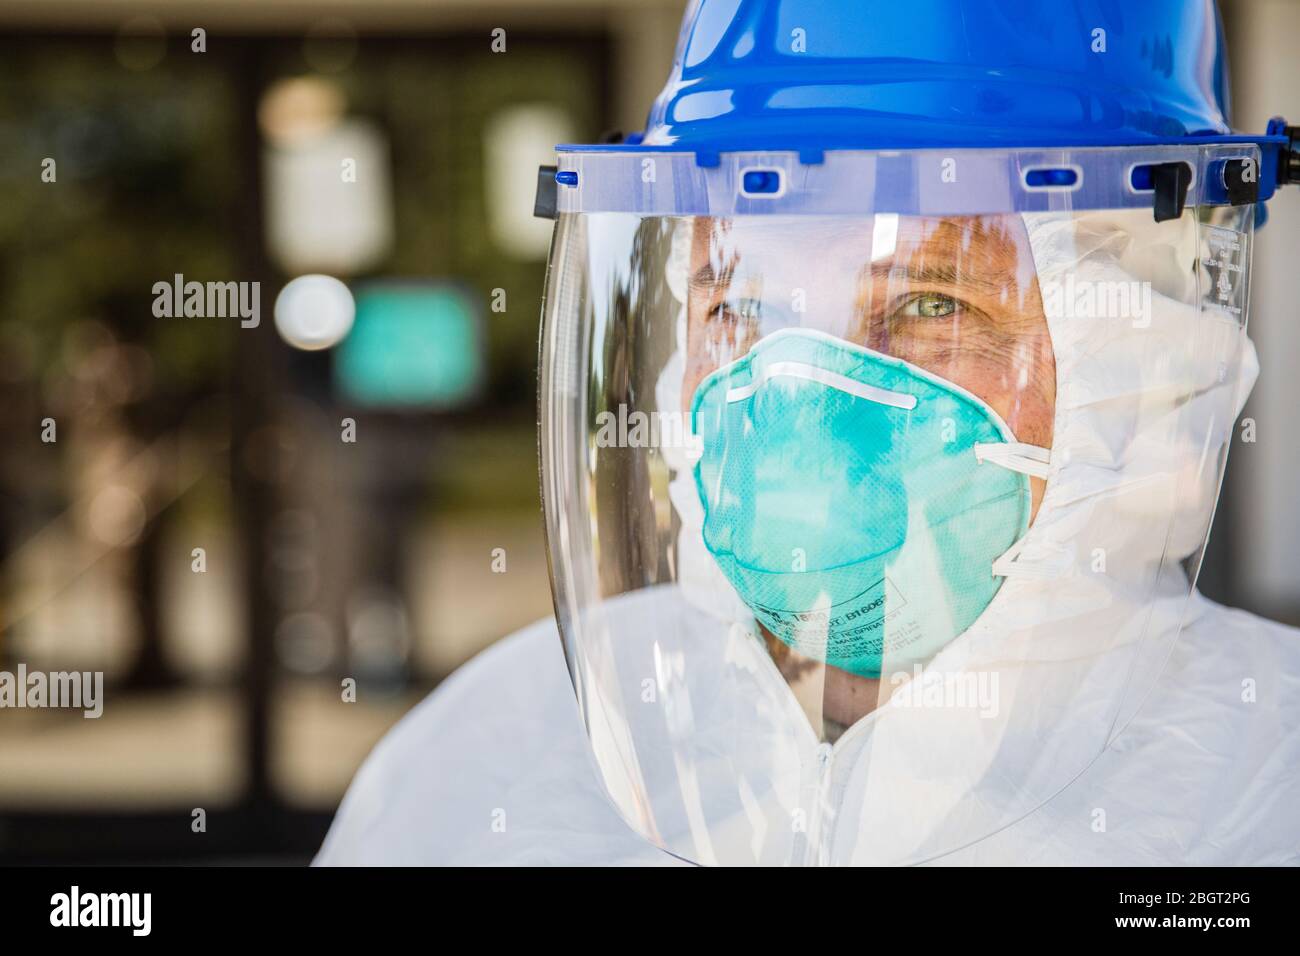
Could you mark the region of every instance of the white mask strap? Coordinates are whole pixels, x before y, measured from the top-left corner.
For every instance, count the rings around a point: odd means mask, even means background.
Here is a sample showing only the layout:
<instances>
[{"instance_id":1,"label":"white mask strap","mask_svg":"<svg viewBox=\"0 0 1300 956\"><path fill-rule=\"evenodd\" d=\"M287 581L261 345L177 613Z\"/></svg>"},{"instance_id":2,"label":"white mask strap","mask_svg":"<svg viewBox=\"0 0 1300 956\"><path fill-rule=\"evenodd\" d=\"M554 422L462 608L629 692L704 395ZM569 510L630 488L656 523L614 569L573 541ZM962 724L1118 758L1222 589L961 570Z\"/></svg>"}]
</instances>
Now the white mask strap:
<instances>
[{"instance_id":1,"label":"white mask strap","mask_svg":"<svg viewBox=\"0 0 1300 956\"><path fill-rule=\"evenodd\" d=\"M791 361L783 361L764 366L750 384L730 389L726 392L726 401L730 403L746 400L763 384L775 378L783 377L800 379L817 383L875 403L907 410L914 409L918 401L914 395L891 391L866 384L817 366Z\"/></svg>"},{"instance_id":2,"label":"white mask strap","mask_svg":"<svg viewBox=\"0 0 1300 956\"><path fill-rule=\"evenodd\" d=\"M1020 442L995 442L993 443L975 443L973 447L978 461L991 463L1015 472L1045 480L1048 476L1050 461L1050 450L1042 447Z\"/></svg>"},{"instance_id":3,"label":"white mask strap","mask_svg":"<svg viewBox=\"0 0 1300 956\"><path fill-rule=\"evenodd\" d=\"M1018 559L1027 539L1027 535L1018 540L1002 555L992 563L992 572L995 576L1008 577L1018 577L1036 580L1051 580L1062 576L1069 571L1071 563L1070 556L1063 551L1053 558L1033 561L1023 561Z\"/></svg>"},{"instance_id":4,"label":"white mask strap","mask_svg":"<svg viewBox=\"0 0 1300 956\"><path fill-rule=\"evenodd\" d=\"M1020 442L1001 442L997 443L977 443L973 446L978 462L988 462L1021 474L1042 479L1047 479L1050 462L1050 450L1042 447ZM1059 576L1068 570L1068 561L1064 564L1060 561L1042 561L1026 562L1018 560L1028 535L1017 541L1002 555L992 563L992 573L997 576L1050 580Z\"/></svg>"}]
</instances>

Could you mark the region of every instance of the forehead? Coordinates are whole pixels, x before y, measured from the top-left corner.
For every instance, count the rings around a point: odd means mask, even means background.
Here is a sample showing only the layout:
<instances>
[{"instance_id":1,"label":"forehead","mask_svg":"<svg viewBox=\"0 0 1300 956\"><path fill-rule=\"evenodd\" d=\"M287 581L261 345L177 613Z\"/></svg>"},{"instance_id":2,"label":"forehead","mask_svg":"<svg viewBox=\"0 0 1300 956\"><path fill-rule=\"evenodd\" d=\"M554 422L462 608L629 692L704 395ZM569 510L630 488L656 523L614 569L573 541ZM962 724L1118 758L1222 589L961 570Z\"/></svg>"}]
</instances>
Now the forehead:
<instances>
[{"instance_id":1,"label":"forehead","mask_svg":"<svg viewBox=\"0 0 1300 956\"><path fill-rule=\"evenodd\" d=\"M997 278L999 282L1021 284L1033 277L1032 258L1023 221L1018 215L936 218L881 215L870 217L740 217L733 219L699 218L694 221L691 261L693 271L701 280L716 282L718 277L762 277L765 285L822 287L858 282L866 269L878 275L918 267L950 275L953 281Z\"/></svg>"}]
</instances>

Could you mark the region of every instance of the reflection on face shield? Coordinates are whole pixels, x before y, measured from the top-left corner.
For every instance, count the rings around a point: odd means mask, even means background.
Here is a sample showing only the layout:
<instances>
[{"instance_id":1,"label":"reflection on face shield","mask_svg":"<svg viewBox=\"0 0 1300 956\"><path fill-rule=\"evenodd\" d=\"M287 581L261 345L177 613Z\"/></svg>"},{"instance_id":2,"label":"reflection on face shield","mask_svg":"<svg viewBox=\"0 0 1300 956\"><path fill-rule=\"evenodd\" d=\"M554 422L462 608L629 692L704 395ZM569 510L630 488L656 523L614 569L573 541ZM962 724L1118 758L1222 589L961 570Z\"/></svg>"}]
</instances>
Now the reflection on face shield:
<instances>
[{"instance_id":1,"label":"reflection on face shield","mask_svg":"<svg viewBox=\"0 0 1300 956\"><path fill-rule=\"evenodd\" d=\"M704 515L704 544L764 629L800 654L863 677L908 670L970 627L1001 585L995 564L1025 532L1033 504L1029 475L1046 475L1048 449L1024 442L980 394L994 398L1033 437L1051 435L1051 353L1033 279L1020 260L1025 238L1018 218L924 221L881 216L805 245L798 243L799 223L756 229L715 221L697 222L693 239L691 293L692 369L697 372L733 353L741 355L696 384L691 407L692 431L703 439L703 457L694 470ZM1007 387L1029 380L1037 390ZM768 254L778 235L781 255Z\"/></svg>"}]
</instances>

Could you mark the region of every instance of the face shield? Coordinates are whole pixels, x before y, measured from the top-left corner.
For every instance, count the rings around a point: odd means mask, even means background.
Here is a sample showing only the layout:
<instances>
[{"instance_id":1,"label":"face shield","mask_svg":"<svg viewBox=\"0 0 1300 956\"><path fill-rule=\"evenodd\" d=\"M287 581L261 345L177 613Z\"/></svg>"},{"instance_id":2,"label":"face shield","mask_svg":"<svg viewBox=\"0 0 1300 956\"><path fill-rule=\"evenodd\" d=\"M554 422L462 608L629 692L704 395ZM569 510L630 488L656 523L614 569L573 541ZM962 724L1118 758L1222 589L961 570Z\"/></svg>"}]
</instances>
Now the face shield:
<instances>
[{"instance_id":1,"label":"face shield","mask_svg":"<svg viewBox=\"0 0 1300 956\"><path fill-rule=\"evenodd\" d=\"M654 844L687 861L722 864L883 864L928 862L975 843L1039 807L1086 769L1135 712L1171 650L1200 563L1235 418L1256 370L1245 327L1254 205L1229 205L1224 171L1258 159L1251 145L827 154L807 165L791 154L726 154L703 166L693 153L563 153L541 345L541 475L555 603L566 656L600 779L625 820Z\"/></svg>"}]
</instances>

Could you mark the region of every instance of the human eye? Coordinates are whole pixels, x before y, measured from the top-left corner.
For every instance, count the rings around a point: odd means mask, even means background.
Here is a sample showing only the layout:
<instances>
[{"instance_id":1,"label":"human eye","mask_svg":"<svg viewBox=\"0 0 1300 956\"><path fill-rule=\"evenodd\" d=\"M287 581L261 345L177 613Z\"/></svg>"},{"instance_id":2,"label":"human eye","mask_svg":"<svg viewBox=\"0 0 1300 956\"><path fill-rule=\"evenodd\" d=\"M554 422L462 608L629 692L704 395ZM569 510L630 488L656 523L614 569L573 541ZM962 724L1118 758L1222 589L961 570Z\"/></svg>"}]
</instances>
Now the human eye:
<instances>
[{"instance_id":1,"label":"human eye","mask_svg":"<svg viewBox=\"0 0 1300 956\"><path fill-rule=\"evenodd\" d=\"M743 325L748 326L756 326L761 322L764 312L761 301L748 297L735 299L725 299L715 304L711 309L709 315L711 320L733 326Z\"/></svg>"},{"instance_id":2,"label":"human eye","mask_svg":"<svg viewBox=\"0 0 1300 956\"><path fill-rule=\"evenodd\" d=\"M895 313L896 317L926 319L952 317L969 310L962 301L944 294L927 292L913 295L901 305Z\"/></svg>"}]
</instances>

